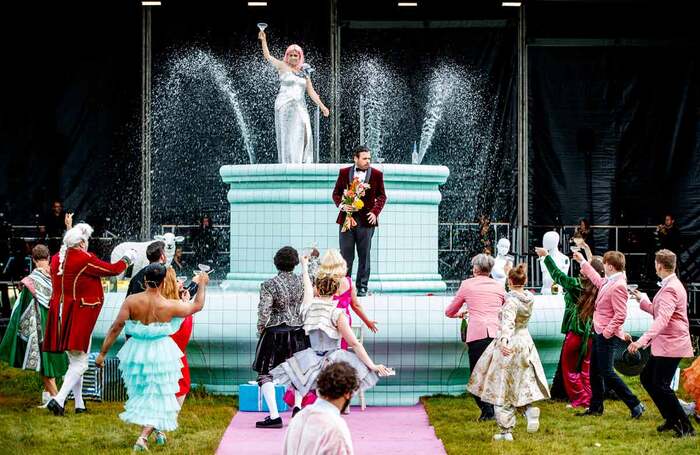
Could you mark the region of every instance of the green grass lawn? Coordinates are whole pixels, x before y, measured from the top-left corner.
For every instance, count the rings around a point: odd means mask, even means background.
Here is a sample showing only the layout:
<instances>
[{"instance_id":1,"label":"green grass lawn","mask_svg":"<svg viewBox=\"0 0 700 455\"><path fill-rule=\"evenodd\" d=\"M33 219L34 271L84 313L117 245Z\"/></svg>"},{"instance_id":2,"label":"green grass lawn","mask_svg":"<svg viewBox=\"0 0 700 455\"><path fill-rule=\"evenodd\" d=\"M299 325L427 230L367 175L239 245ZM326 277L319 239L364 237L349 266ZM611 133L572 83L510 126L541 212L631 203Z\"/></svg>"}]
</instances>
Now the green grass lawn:
<instances>
[{"instance_id":1,"label":"green grass lawn","mask_svg":"<svg viewBox=\"0 0 700 455\"><path fill-rule=\"evenodd\" d=\"M123 409L123 402L86 402L89 414L74 415L72 401L68 402L65 417L55 417L46 410L37 408L40 400L41 383L37 374L11 368L0 362L0 454L53 454L60 455L76 453L89 454L123 454L129 452L140 432L140 427L122 422L117 416ZM179 428L168 435L168 444L164 447L156 446L152 438L149 445L151 452L167 454L209 454L214 453L224 432L237 408L237 400L230 396L211 396L201 393L194 392L187 399L178 420Z\"/></svg>"},{"instance_id":2,"label":"green grass lawn","mask_svg":"<svg viewBox=\"0 0 700 455\"><path fill-rule=\"evenodd\" d=\"M538 404L542 411L540 431L534 434L526 434L523 418L519 418L512 443L491 441L496 428L495 422L477 423L478 410L472 398L466 395L457 397L439 396L424 398L423 402L436 432L450 455L502 453L513 454L541 454L556 455L585 453L612 454L683 454L700 453L700 437L677 440L670 433L658 434L655 427L661 423L660 415L635 378L628 382L646 406L648 410L639 421L629 419L629 410L619 401L607 401L604 417L575 418L573 410L565 408L565 403L549 401ZM55 417L46 410L35 408L39 401L41 386L38 376L33 373L10 368L0 363L0 453L17 454L96 454L128 453L140 431L137 426L123 423L118 417L124 403L107 402L103 403L87 402L89 414L75 415L70 401L64 418ZM187 400L180 416L178 430L169 434L168 446L160 447L151 442L150 448L153 453L172 453L213 454L237 407L236 397L214 396L194 392Z\"/></svg>"},{"instance_id":3,"label":"green grass lawn","mask_svg":"<svg viewBox=\"0 0 700 455\"><path fill-rule=\"evenodd\" d=\"M540 428L537 433L531 434L526 433L524 417L518 417L517 425L513 434L515 442L496 442L491 439L497 428L495 422L476 423L479 412L473 398L465 395L457 397L443 396L430 397L423 400L431 422L449 455L468 454L546 454L555 455L587 453L610 454L700 454L700 437L677 439L670 433L657 434L656 427L663 422L658 411L635 377L627 382L648 409L639 421L630 419L628 408L620 401L606 401L603 417L576 417L574 409L566 409L566 403L551 401L537 403L541 409Z\"/></svg>"}]
</instances>

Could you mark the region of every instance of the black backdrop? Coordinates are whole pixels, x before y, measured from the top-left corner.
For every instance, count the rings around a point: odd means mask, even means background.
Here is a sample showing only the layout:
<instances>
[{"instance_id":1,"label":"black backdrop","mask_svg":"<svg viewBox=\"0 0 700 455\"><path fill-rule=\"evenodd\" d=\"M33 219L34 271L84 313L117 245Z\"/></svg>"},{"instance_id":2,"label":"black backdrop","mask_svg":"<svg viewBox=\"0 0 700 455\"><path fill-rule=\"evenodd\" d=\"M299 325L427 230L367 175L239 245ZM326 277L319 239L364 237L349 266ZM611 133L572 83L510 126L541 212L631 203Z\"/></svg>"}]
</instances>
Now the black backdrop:
<instances>
[{"instance_id":1,"label":"black backdrop","mask_svg":"<svg viewBox=\"0 0 700 455\"><path fill-rule=\"evenodd\" d=\"M551 4L532 8L529 53L529 148L530 224L575 224L582 216L600 225L658 225L667 212L675 215L686 251L682 256L685 278L697 281L700 246L700 115L700 82L698 71L697 29L680 10L663 10L657 7L636 8L630 2L612 7L590 5L580 9ZM649 233L641 236L630 230L620 232L620 249L652 252L656 246ZM601 251L614 247L614 239L601 229L596 232L596 250Z\"/></svg>"}]
</instances>

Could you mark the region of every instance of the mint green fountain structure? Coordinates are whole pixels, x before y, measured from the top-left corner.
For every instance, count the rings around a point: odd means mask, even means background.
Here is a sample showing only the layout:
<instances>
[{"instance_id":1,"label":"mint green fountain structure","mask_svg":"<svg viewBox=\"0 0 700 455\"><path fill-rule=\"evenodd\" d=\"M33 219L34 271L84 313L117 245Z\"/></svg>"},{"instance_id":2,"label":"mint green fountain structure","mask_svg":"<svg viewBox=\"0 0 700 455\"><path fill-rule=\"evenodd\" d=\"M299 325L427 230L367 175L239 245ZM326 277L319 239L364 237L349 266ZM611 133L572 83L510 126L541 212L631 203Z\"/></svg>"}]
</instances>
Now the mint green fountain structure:
<instances>
[{"instance_id":1,"label":"mint green fountain structure","mask_svg":"<svg viewBox=\"0 0 700 455\"><path fill-rule=\"evenodd\" d=\"M261 282L276 274L272 259L278 249L286 245L294 246L300 251L314 244L322 251L328 248L338 248L339 227L336 223L338 211L331 197L339 169L349 165L331 164L265 164L224 166L219 170L223 181L229 185L228 199L231 219L230 256L230 271L226 277L230 289L236 291L257 291ZM420 293L441 292L445 290L445 284L438 272L438 207L441 200L439 186L444 184L449 174L448 167L393 164L375 166L383 172L388 201L379 218L379 225L372 240L370 290L382 293Z\"/></svg>"},{"instance_id":2,"label":"mint green fountain structure","mask_svg":"<svg viewBox=\"0 0 700 455\"><path fill-rule=\"evenodd\" d=\"M421 396L436 394L459 394L465 392L469 376L468 359L465 345L460 340L460 320L445 318L444 310L454 296L445 293L445 285L438 273L438 206L441 200L439 188L448 178L448 169L442 166L390 165L376 166L384 172L388 201L382 213L373 239L370 288L374 294L360 299L366 314L378 322L379 332L374 334L359 326L359 318L353 318L353 325L363 337L363 344L375 361L396 368L396 376L381 379L378 385L366 393L367 405L415 405ZM330 198L341 164L260 165L223 166L219 173L230 188L228 194L231 213L231 266L226 280L208 290L204 309L195 315L193 333L187 352L193 386L202 385L209 391L220 393L237 393L239 385L256 378L251 368L258 339L256 328L260 283L275 274L273 255L281 246L292 245L301 251L315 243L321 251L338 247L337 209ZM564 309L563 295L536 295L529 328L550 382L555 373L564 336L560 330ZM125 297L123 292L107 293L94 333L93 350L99 348ZM650 325L651 316L641 310L636 300L629 300L625 332L640 336ZM113 356L124 341L123 334L110 352Z\"/></svg>"}]
</instances>

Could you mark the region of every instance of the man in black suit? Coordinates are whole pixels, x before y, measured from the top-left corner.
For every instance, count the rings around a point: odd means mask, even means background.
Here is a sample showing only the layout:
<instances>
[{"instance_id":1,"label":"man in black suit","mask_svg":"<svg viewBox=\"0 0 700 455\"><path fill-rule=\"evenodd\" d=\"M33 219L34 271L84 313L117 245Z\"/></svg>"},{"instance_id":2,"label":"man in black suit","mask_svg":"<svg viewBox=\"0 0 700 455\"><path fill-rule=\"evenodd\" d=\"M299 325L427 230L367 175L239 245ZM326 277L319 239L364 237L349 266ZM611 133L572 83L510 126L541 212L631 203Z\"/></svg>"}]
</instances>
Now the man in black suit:
<instances>
[{"instance_id":1,"label":"man in black suit","mask_svg":"<svg viewBox=\"0 0 700 455\"><path fill-rule=\"evenodd\" d=\"M371 158L371 152L367 147L362 145L355 148L353 152L354 165L341 169L332 195L334 203L341 209L336 222L341 226L339 241L341 254L346 261L348 266L347 275L351 276L356 249L359 260L356 281L357 296L367 296L367 289L370 273L370 254L371 242L375 227L378 226L378 217L386 202L386 196L382 171L370 166ZM362 209L357 210L352 207L342 204L343 193L348 187L354 178L358 178L361 182L368 183L370 187L361 199L364 205ZM353 212L353 217L357 223L356 226L343 232L342 227L348 212Z\"/></svg>"}]
</instances>

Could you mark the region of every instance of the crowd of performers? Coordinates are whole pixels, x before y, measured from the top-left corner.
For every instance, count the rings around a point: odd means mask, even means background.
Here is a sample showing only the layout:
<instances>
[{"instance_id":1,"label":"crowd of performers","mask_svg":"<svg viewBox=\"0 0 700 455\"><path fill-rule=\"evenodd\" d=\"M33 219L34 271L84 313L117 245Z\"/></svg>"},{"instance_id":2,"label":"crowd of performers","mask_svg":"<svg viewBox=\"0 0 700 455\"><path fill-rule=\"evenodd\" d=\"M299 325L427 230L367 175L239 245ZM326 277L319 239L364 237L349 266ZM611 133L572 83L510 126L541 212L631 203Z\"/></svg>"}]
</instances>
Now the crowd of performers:
<instances>
[{"instance_id":1,"label":"crowd of performers","mask_svg":"<svg viewBox=\"0 0 700 455\"><path fill-rule=\"evenodd\" d=\"M650 347L650 357L641 374L641 382L664 419L657 431L671 431L680 437L694 435L693 424L671 388L671 382L681 359L693 356L688 326L686 290L675 275L676 255L667 249L656 253L656 268L660 289L651 302L645 294L627 290L624 255L615 251L586 259L577 251L573 257L582 266L579 278L562 273L544 249L536 251L555 282L566 291L562 331L565 335L560 361L562 383L571 407L581 408L580 416L601 417L610 390L630 408L630 418L640 418L646 408L613 370L613 356L619 344L625 342L630 355ZM301 421L318 420L337 411L346 413L353 392L366 390L395 371L372 360L351 328L352 312L374 333L379 325L365 314L343 257L336 249L301 257L293 247L283 247L273 258L279 274L261 284L257 327L260 336L252 366L271 414L255 425L260 428L282 428L283 424L276 405L274 384L285 385L293 396L292 417ZM83 222L66 231L60 253L50 258L47 248L38 244L32 252L36 269L22 281L24 286L12 314L10 324L0 346L0 357L13 366L38 371L43 377L45 407L55 415L64 415L68 393L72 393L76 414L88 411L82 396L82 377L87 369L92 333L104 300L101 278L120 274L135 260L132 250L116 263L106 263L87 251L92 228ZM209 277L204 271L195 276L188 286L177 278L173 268L166 265L162 242L151 242L146 252L150 263L132 278L129 293L107 335L95 362L99 367L123 329L128 339L116 355L129 396L120 419L143 427L133 448L144 451L152 434L158 444L166 443L166 432L177 428L177 418L190 387L185 348L192 332L192 315L203 309ZM472 259L473 277L465 280L445 312L448 317L468 319L466 335L471 373L468 388L480 408L479 422L495 420L498 427L495 440L511 441L517 415L524 415L529 433L539 430L540 409L532 404L550 397L550 390L528 326L534 303L534 295L524 288L528 276L524 263L506 269L506 285L490 276L495 258L481 253ZM640 308L654 316L650 328L635 342L623 329L629 296L640 302ZM700 360L696 360L683 374L686 391L700 401ZM295 447L312 447L317 443L295 425L288 433ZM352 450L346 426L330 441L345 450ZM318 388L324 389L314 406L301 407ZM352 389L334 389L333 377ZM55 377L64 379L60 389L56 388ZM355 372L350 380L343 371ZM301 264L301 274L293 273Z\"/></svg>"}]
</instances>

